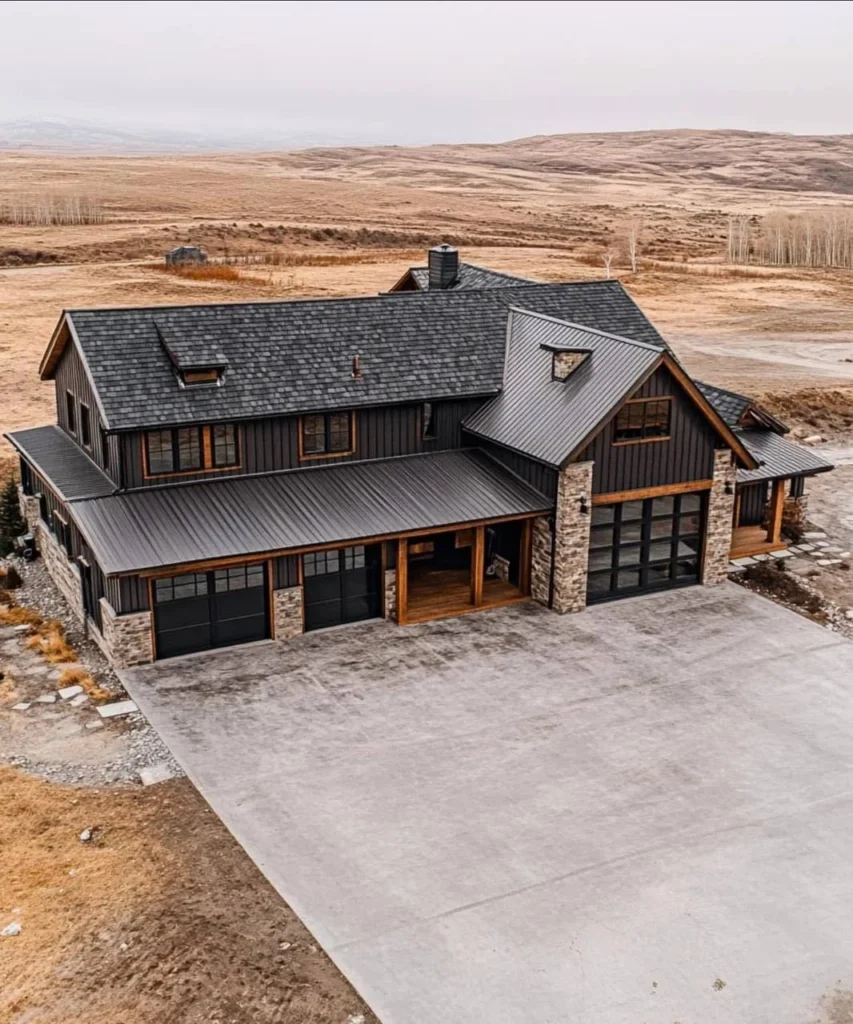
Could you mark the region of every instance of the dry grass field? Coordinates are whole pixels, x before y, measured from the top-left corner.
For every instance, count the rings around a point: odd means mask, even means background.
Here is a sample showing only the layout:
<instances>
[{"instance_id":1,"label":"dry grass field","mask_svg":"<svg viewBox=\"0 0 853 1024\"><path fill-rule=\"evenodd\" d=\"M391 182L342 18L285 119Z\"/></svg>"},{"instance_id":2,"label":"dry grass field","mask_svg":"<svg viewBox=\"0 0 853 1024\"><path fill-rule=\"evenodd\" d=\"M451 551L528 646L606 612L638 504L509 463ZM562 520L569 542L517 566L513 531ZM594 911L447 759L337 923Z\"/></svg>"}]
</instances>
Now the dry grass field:
<instances>
[{"instance_id":1,"label":"dry grass field","mask_svg":"<svg viewBox=\"0 0 853 1024\"><path fill-rule=\"evenodd\" d=\"M322 150L282 154L106 157L0 153L0 212L11 205L86 196L103 212L102 223L40 226L0 223L0 432L53 419L53 387L39 383L35 369L62 308L139 304L223 302L375 293L389 288L435 241L453 241L470 262L548 281L604 277L604 253L613 254L613 270L671 341L687 368L699 377L769 398L782 415L840 437L853 425L853 276L850 272L727 266L724 262L728 216L849 204L853 199L853 138L811 139L735 132L654 132L536 138L501 145ZM311 950L312 941L185 783L170 784L160 792L65 790L0 770L0 841L4 849L3 911L26 907L25 934L0 948L0 1021L202 1021L308 1021L342 1024L359 1004L329 961ZM199 244L228 271L203 275L164 273L163 253L181 243ZM106 827L103 848L83 850L75 836L95 819ZM632 274L625 245L629 223L642 222L639 269ZM281 953L284 940L293 942L298 955ZM13 461L4 442L0 463Z\"/></svg>"}]
</instances>

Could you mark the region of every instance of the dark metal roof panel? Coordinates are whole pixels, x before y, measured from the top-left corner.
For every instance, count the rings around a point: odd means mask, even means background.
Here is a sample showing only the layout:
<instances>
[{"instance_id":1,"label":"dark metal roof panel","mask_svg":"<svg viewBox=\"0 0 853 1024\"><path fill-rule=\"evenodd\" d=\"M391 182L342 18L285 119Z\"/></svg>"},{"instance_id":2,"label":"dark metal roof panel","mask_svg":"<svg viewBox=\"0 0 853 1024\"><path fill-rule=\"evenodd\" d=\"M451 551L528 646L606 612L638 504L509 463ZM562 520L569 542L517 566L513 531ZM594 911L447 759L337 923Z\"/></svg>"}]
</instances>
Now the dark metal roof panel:
<instances>
[{"instance_id":1,"label":"dark metal roof panel","mask_svg":"<svg viewBox=\"0 0 853 1024\"><path fill-rule=\"evenodd\" d=\"M508 309L514 305L665 347L662 338L616 280L565 284L519 284L511 287L425 293L396 293L368 298L70 311L68 315L93 379L109 429L130 429L148 426L259 417L496 393L502 382ZM221 388L180 388L154 322L169 336L222 354L230 364ZM352 379L352 356L360 356L360 377Z\"/></svg>"},{"instance_id":2,"label":"dark metal roof panel","mask_svg":"<svg viewBox=\"0 0 853 1024\"><path fill-rule=\"evenodd\" d=\"M80 447L57 426L50 425L8 433L4 435L61 498L66 500L110 494L116 489L115 484Z\"/></svg>"},{"instance_id":3,"label":"dark metal roof panel","mask_svg":"<svg viewBox=\"0 0 853 1024\"><path fill-rule=\"evenodd\" d=\"M493 518L547 511L553 503L477 450L461 450L292 471L267 476L242 477L136 491L73 504L69 509L105 574L116 574L216 558L246 555L391 534Z\"/></svg>"},{"instance_id":4,"label":"dark metal roof panel","mask_svg":"<svg viewBox=\"0 0 853 1024\"><path fill-rule=\"evenodd\" d=\"M465 425L470 431L553 466L560 466L595 428L641 381L662 357L661 348L601 333L577 324L565 324L524 310L512 310L505 385L502 392L466 419ZM589 350L590 354L564 381L552 379L552 353L542 346Z\"/></svg>"},{"instance_id":5,"label":"dark metal roof panel","mask_svg":"<svg viewBox=\"0 0 853 1024\"><path fill-rule=\"evenodd\" d=\"M506 273L496 271L466 263L459 263L456 278L448 290L465 290L499 288L515 283L538 283L531 280ZM429 291L429 267L412 267L409 272L420 290Z\"/></svg>"},{"instance_id":6,"label":"dark metal roof panel","mask_svg":"<svg viewBox=\"0 0 853 1024\"><path fill-rule=\"evenodd\" d=\"M800 475L810 475L831 470L834 467L815 452L783 437L771 430L740 429L736 432L748 450L760 464L758 468L751 470L738 469L737 477L738 483L749 483Z\"/></svg>"}]
</instances>

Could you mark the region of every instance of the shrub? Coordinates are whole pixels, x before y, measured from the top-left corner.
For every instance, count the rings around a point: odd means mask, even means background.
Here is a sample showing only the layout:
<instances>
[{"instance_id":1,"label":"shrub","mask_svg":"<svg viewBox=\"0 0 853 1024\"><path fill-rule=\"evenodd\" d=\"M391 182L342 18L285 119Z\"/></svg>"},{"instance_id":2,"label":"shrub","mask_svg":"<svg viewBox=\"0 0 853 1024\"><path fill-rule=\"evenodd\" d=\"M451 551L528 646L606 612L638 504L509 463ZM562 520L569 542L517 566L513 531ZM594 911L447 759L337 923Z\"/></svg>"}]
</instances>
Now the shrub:
<instances>
[{"instance_id":1,"label":"shrub","mask_svg":"<svg viewBox=\"0 0 853 1024\"><path fill-rule=\"evenodd\" d=\"M59 686L64 687L80 685L89 697L95 701L111 699L112 695L97 683L95 679L86 671L80 667L63 670L59 678Z\"/></svg>"},{"instance_id":2,"label":"shrub","mask_svg":"<svg viewBox=\"0 0 853 1024\"><path fill-rule=\"evenodd\" d=\"M27 525L21 516L19 507L17 485L15 478L10 476L3 485L0 495L0 557L7 555L13 548L13 539L26 531Z\"/></svg>"}]
</instances>

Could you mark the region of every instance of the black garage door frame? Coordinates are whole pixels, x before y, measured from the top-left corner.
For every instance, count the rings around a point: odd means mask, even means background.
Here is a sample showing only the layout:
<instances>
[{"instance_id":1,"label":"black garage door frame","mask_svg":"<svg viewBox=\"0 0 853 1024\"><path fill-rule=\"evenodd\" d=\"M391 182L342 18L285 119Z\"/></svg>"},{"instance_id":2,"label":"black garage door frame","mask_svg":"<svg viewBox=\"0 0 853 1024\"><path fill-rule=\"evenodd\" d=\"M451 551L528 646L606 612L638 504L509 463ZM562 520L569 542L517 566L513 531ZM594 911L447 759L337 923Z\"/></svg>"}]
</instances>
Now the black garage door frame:
<instances>
[{"instance_id":1,"label":"black garage door frame","mask_svg":"<svg viewBox=\"0 0 853 1024\"><path fill-rule=\"evenodd\" d=\"M697 584L701 578L707 515L708 494L707 490L632 499L620 502L596 504L592 508L587 584L587 603L591 604L649 592Z\"/></svg>"},{"instance_id":2,"label":"black garage door frame","mask_svg":"<svg viewBox=\"0 0 853 1024\"><path fill-rule=\"evenodd\" d=\"M160 659L265 639L271 636L268 565L264 562L259 562L192 572L169 577L157 577L152 582L152 607L154 615L155 658Z\"/></svg>"},{"instance_id":3,"label":"black garage door frame","mask_svg":"<svg viewBox=\"0 0 853 1024\"><path fill-rule=\"evenodd\" d=\"M303 554L302 562L304 628L306 632L380 617L383 611L382 560L382 544L358 545Z\"/></svg>"}]
</instances>

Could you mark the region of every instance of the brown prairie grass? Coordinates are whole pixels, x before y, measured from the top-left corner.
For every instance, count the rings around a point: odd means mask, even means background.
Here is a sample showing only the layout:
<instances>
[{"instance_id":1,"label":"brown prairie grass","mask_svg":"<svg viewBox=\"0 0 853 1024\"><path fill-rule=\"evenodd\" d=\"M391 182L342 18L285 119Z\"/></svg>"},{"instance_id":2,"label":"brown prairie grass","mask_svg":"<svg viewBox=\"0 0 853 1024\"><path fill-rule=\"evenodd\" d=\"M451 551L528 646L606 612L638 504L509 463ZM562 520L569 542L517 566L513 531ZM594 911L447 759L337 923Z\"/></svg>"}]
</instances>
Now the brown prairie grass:
<instances>
[{"instance_id":1,"label":"brown prairie grass","mask_svg":"<svg viewBox=\"0 0 853 1024\"><path fill-rule=\"evenodd\" d=\"M98 684L96 680L85 670L81 668L70 668L63 671L59 678L59 687L66 687L76 685L82 686L85 693L94 701L102 701L111 699L113 695Z\"/></svg>"},{"instance_id":2,"label":"brown prairie grass","mask_svg":"<svg viewBox=\"0 0 853 1024\"><path fill-rule=\"evenodd\" d=\"M246 273L229 264L189 264L177 265L155 264L152 269L177 277L198 282L248 284L256 286L271 286L271 280L255 275Z\"/></svg>"}]
</instances>

